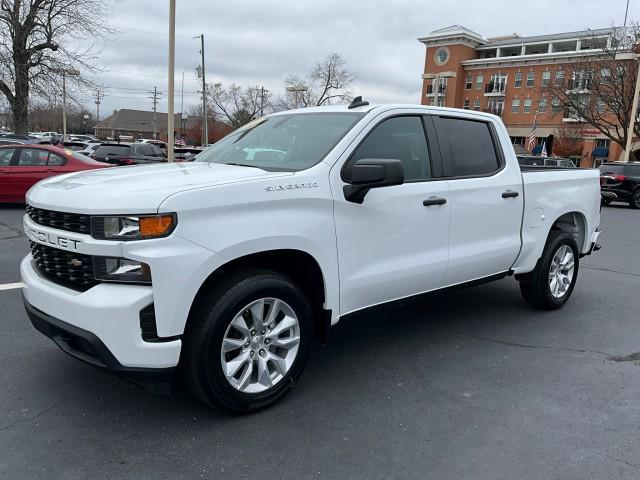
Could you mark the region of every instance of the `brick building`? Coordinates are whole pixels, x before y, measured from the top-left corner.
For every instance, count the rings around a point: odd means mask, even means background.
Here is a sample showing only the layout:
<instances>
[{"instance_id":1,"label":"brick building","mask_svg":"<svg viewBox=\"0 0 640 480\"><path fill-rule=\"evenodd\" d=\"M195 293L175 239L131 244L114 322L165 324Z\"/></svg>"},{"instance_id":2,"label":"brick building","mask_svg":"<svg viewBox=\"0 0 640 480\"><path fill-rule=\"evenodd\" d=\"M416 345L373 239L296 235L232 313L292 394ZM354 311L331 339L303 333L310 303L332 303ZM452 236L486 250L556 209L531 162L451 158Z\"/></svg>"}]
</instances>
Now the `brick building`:
<instances>
[{"instance_id":1,"label":"brick building","mask_svg":"<svg viewBox=\"0 0 640 480\"><path fill-rule=\"evenodd\" d=\"M576 140L576 150L572 157L583 167L594 166L605 160L619 160L623 150L597 130L563 109L556 97L550 97L543 89L552 82L566 82L567 88L576 88L588 95L588 78L583 78L570 67L586 56L597 54L611 37L612 29L603 29L528 37L522 37L516 34L488 39L459 25L455 25L434 31L418 40L426 46L421 103L426 104L486 111L501 116L517 151L526 149L535 118L537 124L535 153L539 153L548 136L570 131Z\"/></svg>"}]
</instances>

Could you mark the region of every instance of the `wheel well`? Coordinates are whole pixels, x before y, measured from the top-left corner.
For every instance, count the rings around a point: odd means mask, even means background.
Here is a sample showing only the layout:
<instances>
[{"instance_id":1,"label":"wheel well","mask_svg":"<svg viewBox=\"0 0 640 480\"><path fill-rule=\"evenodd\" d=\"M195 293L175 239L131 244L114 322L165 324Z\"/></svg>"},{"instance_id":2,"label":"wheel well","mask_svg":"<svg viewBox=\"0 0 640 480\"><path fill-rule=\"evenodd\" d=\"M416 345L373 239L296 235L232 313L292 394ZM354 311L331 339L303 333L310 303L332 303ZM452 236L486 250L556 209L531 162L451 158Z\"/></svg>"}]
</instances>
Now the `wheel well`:
<instances>
[{"instance_id":1,"label":"wheel well","mask_svg":"<svg viewBox=\"0 0 640 480\"><path fill-rule=\"evenodd\" d=\"M556 220L551 227L551 231L558 230L572 234L581 253L583 251L586 234L586 221L584 215L579 212L570 212L563 215Z\"/></svg>"},{"instance_id":2,"label":"wheel well","mask_svg":"<svg viewBox=\"0 0 640 480\"><path fill-rule=\"evenodd\" d=\"M274 271L286 276L299 286L308 297L314 314L314 320L316 335L321 342L326 343L328 339L328 333L330 326L330 312L324 309L326 299L324 278L318 262L309 254L299 250L283 249L256 253L237 258L221 266L209 275L200 288L197 293L192 307L199 304L200 300L218 284L232 273L239 270L258 269L265 269Z\"/></svg>"}]
</instances>

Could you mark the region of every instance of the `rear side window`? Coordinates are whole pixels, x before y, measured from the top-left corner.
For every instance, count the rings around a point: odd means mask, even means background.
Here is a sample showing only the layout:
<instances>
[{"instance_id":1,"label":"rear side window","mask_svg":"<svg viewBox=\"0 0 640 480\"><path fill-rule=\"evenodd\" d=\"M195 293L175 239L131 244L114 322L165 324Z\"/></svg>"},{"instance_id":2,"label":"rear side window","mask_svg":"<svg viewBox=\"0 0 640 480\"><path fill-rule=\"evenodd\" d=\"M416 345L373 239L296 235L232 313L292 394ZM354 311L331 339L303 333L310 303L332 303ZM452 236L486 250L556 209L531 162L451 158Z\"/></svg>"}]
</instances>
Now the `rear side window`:
<instances>
[{"instance_id":1,"label":"rear side window","mask_svg":"<svg viewBox=\"0 0 640 480\"><path fill-rule=\"evenodd\" d=\"M629 176L636 177L640 177L640 165L627 165L625 168L625 173Z\"/></svg>"},{"instance_id":2,"label":"rear side window","mask_svg":"<svg viewBox=\"0 0 640 480\"><path fill-rule=\"evenodd\" d=\"M601 173L605 174L624 175L624 165L615 165L603 164L605 165L601 165L600 169Z\"/></svg>"},{"instance_id":3,"label":"rear side window","mask_svg":"<svg viewBox=\"0 0 640 480\"><path fill-rule=\"evenodd\" d=\"M4 149L0 149L0 166L8 166L10 163L13 155L15 151L15 149L9 148L2 148Z\"/></svg>"},{"instance_id":4,"label":"rear side window","mask_svg":"<svg viewBox=\"0 0 640 480\"><path fill-rule=\"evenodd\" d=\"M65 159L62 156L52 153L49 154L48 165L51 166L61 166L65 164L66 163Z\"/></svg>"},{"instance_id":5,"label":"rear side window","mask_svg":"<svg viewBox=\"0 0 640 480\"><path fill-rule=\"evenodd\" d=\"M427 144L421 118L416 116L408 116L406 117L395 117L388 119L377 125L359 146L354 153L351 162L363 159L398 159L403 162L405 181L417 181L431 179L431 171Z\"/></svg>"},{"instance_id":6,"label":"rear side window","mask_svg":"<svg viewBox=\"0 0 640 480\"><path fill-rule=\"evenodd\" d=\"M444 162L445 175L451 177L482 176L491 174L499 170L500 166L489 124L485 122L456 118L440 117L436 123L439 142Z\"/></svg>"},{"instance_id":7,"label":"rear side window","mask_svg":"<svg viewBox=\"0 0 640 480\"><path fill-rule=\"evenodd\" d=\"M130 146L126 145L104 145L98 147L95 152L95 156L102 157L109 155L128 155Z\"/></svg>"}]
</instances>

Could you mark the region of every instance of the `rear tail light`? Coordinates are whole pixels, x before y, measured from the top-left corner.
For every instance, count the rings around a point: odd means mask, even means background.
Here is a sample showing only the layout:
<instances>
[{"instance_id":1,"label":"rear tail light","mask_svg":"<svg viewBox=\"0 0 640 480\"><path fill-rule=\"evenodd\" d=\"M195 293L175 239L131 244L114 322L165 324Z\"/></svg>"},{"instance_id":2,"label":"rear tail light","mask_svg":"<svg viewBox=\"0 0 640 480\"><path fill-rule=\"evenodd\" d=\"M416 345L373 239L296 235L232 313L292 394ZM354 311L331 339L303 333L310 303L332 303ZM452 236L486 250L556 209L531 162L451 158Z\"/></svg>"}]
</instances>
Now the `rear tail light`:
<instances>
[{"instance_id":1,"label":"rear tail light","mask_svg":"<svg viewBox=\"0 0 640 480\"><path fill-rule=\"evenodd\" d=\"M616 175L614 178L616 182L624 182L626 179L627 178L623 175Z\"/></svg>"},{"instance_id":2,"label":"rear tail light","mask_svg":"<svg viewBox=\"0 0 640 480\"><path fill-rule=\"evenodd\" d=\"M131 159L127 158L121 158L117 160L124 165L134 165L135 163L135 161Z\"/></svg>"}]
</instances>

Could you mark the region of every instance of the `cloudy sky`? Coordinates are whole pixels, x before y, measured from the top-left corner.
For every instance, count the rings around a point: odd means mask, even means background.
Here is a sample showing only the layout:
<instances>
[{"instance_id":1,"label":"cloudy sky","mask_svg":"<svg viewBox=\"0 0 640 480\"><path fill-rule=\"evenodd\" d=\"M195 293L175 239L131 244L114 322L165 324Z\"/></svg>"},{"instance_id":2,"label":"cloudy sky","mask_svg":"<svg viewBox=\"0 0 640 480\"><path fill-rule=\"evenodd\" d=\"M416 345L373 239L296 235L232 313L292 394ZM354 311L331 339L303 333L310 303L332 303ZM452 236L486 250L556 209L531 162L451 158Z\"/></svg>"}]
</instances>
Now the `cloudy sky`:
<instances>
[{"instance_id":1,"label":"cloudy sky","mask_svg":"<svg viewBox=\"0 0 640 480\"><path fill-rule=\"evenodd\" d=\"M511 0L474 1L450 0L391 0L383 1L347 0L177 0L176 41L176 111L180 111L180 88L184 71L184 109L199 102L198 83L194 69L199 63L199 40L192 37L204 33L207 79L225 84L261 85L278 95L283 92L285 77L291 74L305 75L315 63L333 52L340 53L358 78L352 89L352 94L360 94L377 103L394 102L419 103L424 54L424 46L415 40L435 29L458 23L487 37L509 34L532 35L605 27L623 22L626 0L538 0L534 2L515 2ZM104 88L105 95L101 108L101 119L120 108L151 109L150 91L156 86L162 93L158 111L166 111L168 23L168 0L111 0L113 13L107 20L119 33L99 41L100 52L98 61L101 71L90 77ZM640 0L630 0L629 19L640 20ZM94 108L92 92L75 92L79 99Z\"/></svg>"}]
</instances>

